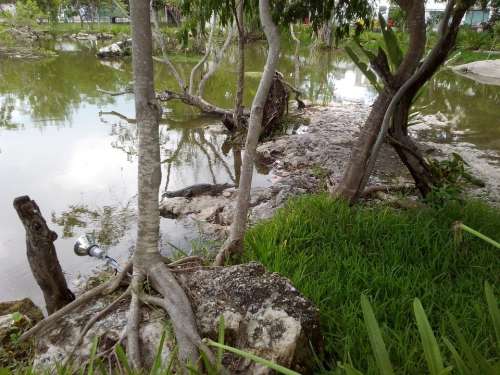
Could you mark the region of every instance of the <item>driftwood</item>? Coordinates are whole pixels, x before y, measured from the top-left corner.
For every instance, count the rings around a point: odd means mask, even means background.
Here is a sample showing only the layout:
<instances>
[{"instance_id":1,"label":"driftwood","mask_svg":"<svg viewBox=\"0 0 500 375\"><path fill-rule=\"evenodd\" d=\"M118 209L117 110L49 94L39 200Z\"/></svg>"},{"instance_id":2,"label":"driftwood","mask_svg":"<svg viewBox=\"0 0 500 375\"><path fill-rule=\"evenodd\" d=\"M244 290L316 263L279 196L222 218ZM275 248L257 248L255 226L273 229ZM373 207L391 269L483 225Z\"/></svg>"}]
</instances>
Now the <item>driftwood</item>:
<instances>
[{"instance_id":1,"label":"driftwood","mask_svg":"<svg viewBox=\"0 0 500 375\"><path fill-rule=\"evenodd\" d=\"M49 315L66 305L75 299L74 294L69 290L56 253L55 247L53 243L57 238L57 234L48 228L47 224L41 213L39 208L36 203L27 196L22 196L15 199L13 204L26 230L26 235L27 255L30 267L35 278L43 293L46 304L46 308Z\"/></svg>"},{"instance_id":2,"label":"driftwood","mask_svg":"<svg viewBox=\"0 0 500 375\"><path fill-rule=\"evenodd\" d=\"M173 191L168 191L163 194L163 197L169 198L178 197L182 197L189 198L198 196L203 195L216 195L221 194L223 190L233 187L235 186L231 184L226 183L222 184L198 184L187 187L179 190Z\"/></svg>"},{"instance_id":3,"label":"driftwood","mask_svg":"<svg viewBox=\"0 0 500 375\"><path fill-rule=\"evenodd\" d=\"M284 81L283 77L280 72L275 72L272 85L269 91L264 108L264 112L261 131L260 139L270 136L280 124L288 105L289 94L289 90L295 92L300 92ZM243 119L241 129L237 128L231 115L225 115L222 121L225 127L232 133L246 129L247 121L246 115Z\"/></svg>"}]
</instances>

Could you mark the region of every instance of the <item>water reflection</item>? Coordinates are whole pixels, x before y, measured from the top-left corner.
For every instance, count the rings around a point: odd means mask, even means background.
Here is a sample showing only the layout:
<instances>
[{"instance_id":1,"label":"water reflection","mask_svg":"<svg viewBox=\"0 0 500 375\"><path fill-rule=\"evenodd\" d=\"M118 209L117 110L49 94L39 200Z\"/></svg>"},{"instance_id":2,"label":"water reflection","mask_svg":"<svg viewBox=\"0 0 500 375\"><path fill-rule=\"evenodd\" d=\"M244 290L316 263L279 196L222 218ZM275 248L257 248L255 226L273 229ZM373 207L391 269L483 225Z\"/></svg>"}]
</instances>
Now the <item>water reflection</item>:
<instances>
[{"instance_id":1,"label":"water reflection","mask_svg":"<svg viewBox=\"0 0 500 375\"><path fill-rule=\"evenodd\" d=\"M417 102L415 110L427 119L432 128L430 132L441 142L469 142L482 149L500 151L500 87L492 85L486 85L461 77L449 70L442 70L426 87L426 92Z\"/></svg>"},{"instance_id":2,"label":"water reflection","mask_svg":"<svg viewBox=\"0 0 500 375\"><path fill-rule=\"evenodd\" d=\"M14 197L27 193L37 201L46 217L52 212L52 226L61 236L55 244L63 267L70 281L95 266L96 260L74 257L72 249L74 238L85 231L95 232L103 245L108 245L111 257L124 260L134 246L137 142L133 95L111 96L99 92L97 88L117 92L128 88L132 79L130 61L100 61L96 59L94 46L86 43L56 42L53 46L59 56L49 59L29 62L2 60L0 66L0 172L5 180L0 193L0 225L2 229L0 240L0 300L30 297L40 304L41 296L29 271L24 248L24 231L11 205ZM160 130L163 177L162 190L174 190L198 183L238 183L241 164L241 150L227 141L217 118L201 116L198 110L178 102L169 102L165 108ZM490 88L442 71L430 84L428 93L417 103L420 116L434 116L440 112L443 117L439 133L448 134L452 128L456 137L484 147L500 151L498 117L499 87ZM298 49L285 43L281 54L279 69L288 80L304 91L304 97L315 103L324 104L334 101L355 100L370 104L376 94L369 86L364 77L340 52L327 53L304 47ZM220 106L229 108L233 106L233 89L236 83L236 54L234 45L219 70L206 85L206 99ZM196 228L187 228L181 223L171 220L161 219L162 243L168 251L177 247L189 249L198 235ZM265 44L254 44L247 53L246 70L256 72L261 71L267 53ZM177 87L166 67L157 64L155 73L157 90ZM195 62L189 56L175 56L175 63L186 78ZM248 74L246 81L245 104L249 106L257 88L258 79ZM254 178L255 185L266 185L270 182L265 170L257 166Z\"/></svg>"}]
</instances>

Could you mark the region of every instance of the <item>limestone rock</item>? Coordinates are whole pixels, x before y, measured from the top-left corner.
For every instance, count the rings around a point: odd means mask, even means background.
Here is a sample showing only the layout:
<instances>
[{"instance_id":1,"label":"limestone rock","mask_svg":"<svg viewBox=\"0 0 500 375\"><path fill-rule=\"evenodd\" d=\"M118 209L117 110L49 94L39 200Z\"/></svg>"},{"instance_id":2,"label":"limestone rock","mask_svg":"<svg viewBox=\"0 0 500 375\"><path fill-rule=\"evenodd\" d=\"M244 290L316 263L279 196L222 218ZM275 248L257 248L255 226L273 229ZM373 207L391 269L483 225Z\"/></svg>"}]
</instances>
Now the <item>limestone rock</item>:
<instances>
[{"instance_id":1,"label":"limestone rock","mask_svg":"<svg viewBox=\"0 0 500 375\"><path fill-rule=\"evenodd\" d=\"M183 277L182 281L192 300L200 332L204 336L217 340L217 328L220 317L224 316L226 332L226 342L231 345L273 361L304 374L311 370L312 362L311 346L319 353L322 343L317 309L295 289L288 280L274 273L267 273L262 265L253 262L251 263L223 268L197 271L187 277ZM231 355L226 355L225 362L232 374L271 374L269 370L261 367L252 362L242 361Z\"/></svg>"},{"instance_id":2,"label":"limestone rock","mask_svg":"<svg viewBox=\"0 0 500 375\"><path fill-rule=\"evenodd\" d=\"M130 55L131 39L125 39L127 40L120 41L101 48L97 51L97 57L102 58L107 58L120 57Z\"/></svg>"},{"instance_id":3,"label":"limestone rock","mask_svg":"<svg viewBox=\"0 0 500 375\"><path fill-rule=\"evenodd\" d=\"M288 280L273 273L266 272L263 266L257 263L250 263L230 267L198 270L194 272L178 273L179 280L191 299L201 336L217 340L219 319L224 315L225 325L225 341L230 345L256 354L303 373L310 373L312 366L311 346L319 353L322 345L317 309L294 288ZM63 360L67 352L71 350L82 326L96 313L109 303L113 297L107 296L98 299L63 318L56 327L41 335L37 343L37 352L34 365L39 369L49 367ZM125 326L128 303L123 302L113 313L98 322L89 332L75 356L77 362L84 362L89 356L93 336L100 337L98 351L106 350L111 347L118 341ZM166 321L166 316L161 310L143 307L142 312L144 318L141 327L141 349L147 363L151 364L157 349ZM225 353L224 362L231 374L271 374L269 370L229 353ZM168 334L161 354L165 363L174 347L173 339Z\"/></svg>"},{"instance_id":4,"label":"limestone rock","mask_svg":"<svg viewBox=\"0 0 500 375\"><path fill-rule=\"evenodd\" d=\"M15 363L19 365L24 364L28 366L32 350L32 343L17 343L15 339L37 322L43 318L42 312L31 300L27 298L19 301L6 302L0 303L0 367L8 367Z\"/></svg>"}]
</instances>

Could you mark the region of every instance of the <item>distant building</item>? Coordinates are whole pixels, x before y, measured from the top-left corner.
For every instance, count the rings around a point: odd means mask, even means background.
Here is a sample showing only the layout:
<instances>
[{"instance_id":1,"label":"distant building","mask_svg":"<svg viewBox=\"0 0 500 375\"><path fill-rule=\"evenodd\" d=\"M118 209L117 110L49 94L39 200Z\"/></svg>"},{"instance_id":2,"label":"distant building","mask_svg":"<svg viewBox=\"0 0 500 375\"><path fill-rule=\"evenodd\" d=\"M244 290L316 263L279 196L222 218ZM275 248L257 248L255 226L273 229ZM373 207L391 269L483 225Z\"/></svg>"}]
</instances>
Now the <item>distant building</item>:
<instances>
[{"instance_id":1,"label":"distant building","mask_svg":"<svg viewBox=\"0 0 500 375\"><path fill-rule=\"evenodd\" d=\"M8 13L12 15L15 15L16 11L16 7L15 4L11 3L4 3L0 4L0 13Z\"/></svg>"},{"instance_id":2,"label":"distant building","mask_svg":"<svg viewBox=\"0 0 500 375\"><path fill-rule=\"evenodd\" d=\"M490 10L488 7L483 9L479 7L475 7L467 12L462 22L462 24L478 27L479 25L488 21L490 16ZM425 5L425 18L427 23L432 23L438 20L445 10L446 6L446 1L442 1L428 0ZM389 18L389 13L391 6L390 1L386 0L379 0L377 3L378 11L383 15L386 20Z\"/></svg>"}]
</instances>

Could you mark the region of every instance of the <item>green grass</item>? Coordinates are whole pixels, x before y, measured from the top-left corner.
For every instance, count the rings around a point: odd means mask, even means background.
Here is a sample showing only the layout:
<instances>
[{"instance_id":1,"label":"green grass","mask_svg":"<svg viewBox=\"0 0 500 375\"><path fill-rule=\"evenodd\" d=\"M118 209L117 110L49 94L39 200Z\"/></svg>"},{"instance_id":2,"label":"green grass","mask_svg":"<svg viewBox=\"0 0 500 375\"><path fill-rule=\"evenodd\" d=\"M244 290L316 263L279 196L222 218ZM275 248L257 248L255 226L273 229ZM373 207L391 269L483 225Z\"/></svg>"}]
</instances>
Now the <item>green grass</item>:
<instances>
[{"instance_id":1,"label":"green grass","mask_svg":"<svg viewBox=\"0 0 500 375\"><path fill-rule=\"evenodd\" d=\"M98 32L107 33L115 35L124 34L130 34L131 32L130 25L128 24L95 23L89 24L84 24L83 26L79 23L58 23L54 24L39 25L38 28L42 30L46 30L55 35L63 35L76 33L81 32Z\"/></svg>"},{"instance_id":2,"label":"green grass","mask_svg":"<svg viewBox=\"0 0 500 375\"><path fill-rule=\"evenodd\" d=\"M273 218L252 228L247 235L246 244L249 257L260 261L270 270L290 278L295 286L319 307L328 358L326 362L333 364L337 361L348 362L350 357L355 367L365 370L367 374L378 374L363 319L359 298L362 292L369 297L382 330L396 373L415 374L425 373L425 363L412 311L412 301L416 296L421 300L436 336L452 336L447 313L454 315L470 343L488 357L494 356L494 338L483 294L483 284L487 280L497 289L500 281L500 252L490 245L465 233L461 242L455 241L451 228L454 221L458 220L496 240L500 238L500 211L478 201L470 201L463 204L451 203L442 209L424 209L400 211L384 206L371 207L361 206L353 207L325 196L308 196L293 201Z\"/></svg>"}]
</instances>

